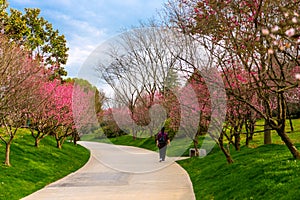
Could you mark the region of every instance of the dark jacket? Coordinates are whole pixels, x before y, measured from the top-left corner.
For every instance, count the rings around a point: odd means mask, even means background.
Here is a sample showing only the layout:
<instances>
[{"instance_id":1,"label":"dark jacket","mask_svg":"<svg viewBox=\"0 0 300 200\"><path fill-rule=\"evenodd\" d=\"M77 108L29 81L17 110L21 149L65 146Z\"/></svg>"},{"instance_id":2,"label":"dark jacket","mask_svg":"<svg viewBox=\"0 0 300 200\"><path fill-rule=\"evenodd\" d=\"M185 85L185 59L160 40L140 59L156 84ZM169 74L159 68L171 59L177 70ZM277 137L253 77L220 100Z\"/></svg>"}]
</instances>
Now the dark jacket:
<instances>
[{"instance_id":1,"label":"dark jacket","mask_svg":"<svg viewBox=\"0 0 300 200\"><path fill-rule=\"evenodd\" d=\"M163 132L159 132L156 136L156 143L158 140L158 147L161 148L162 148L167 145L169 138L168 134L167 132L161 133ZM163 137L163 141L162 139Z\"/></svg>"}]
</instances>

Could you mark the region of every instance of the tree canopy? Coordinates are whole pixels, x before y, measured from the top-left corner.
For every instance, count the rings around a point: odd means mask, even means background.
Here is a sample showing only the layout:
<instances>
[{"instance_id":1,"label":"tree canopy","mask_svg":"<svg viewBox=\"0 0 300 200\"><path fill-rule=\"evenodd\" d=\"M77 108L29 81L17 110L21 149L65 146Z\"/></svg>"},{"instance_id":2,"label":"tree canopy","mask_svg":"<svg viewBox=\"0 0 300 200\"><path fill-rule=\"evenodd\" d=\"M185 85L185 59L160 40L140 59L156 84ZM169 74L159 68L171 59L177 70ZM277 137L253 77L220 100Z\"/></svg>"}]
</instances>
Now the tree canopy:
<instances>
[{"instance_id":1,"label":"tree canopy","mask_svg":"<svg viewBox=\"0 0 300 200\"><path fill-rule=\"evenodd\" d=\"M0 1L1 8L0 13L1 24L0 24L2 33L6 34L10 39L21 46L29 51L34 59L38 59L45 67L49 68L52 72L52 78L57 77L66 76L67 73L62 65L66 64L68 56L67 52L69 48L67 47L66 42L65 36L59 33L59 31L54 29L52 24L44 18L40 16L41 10L37 8L25 8L24 13L18 10L11 8L9 9L7 1Z\"/></svg>"}]
</instances>

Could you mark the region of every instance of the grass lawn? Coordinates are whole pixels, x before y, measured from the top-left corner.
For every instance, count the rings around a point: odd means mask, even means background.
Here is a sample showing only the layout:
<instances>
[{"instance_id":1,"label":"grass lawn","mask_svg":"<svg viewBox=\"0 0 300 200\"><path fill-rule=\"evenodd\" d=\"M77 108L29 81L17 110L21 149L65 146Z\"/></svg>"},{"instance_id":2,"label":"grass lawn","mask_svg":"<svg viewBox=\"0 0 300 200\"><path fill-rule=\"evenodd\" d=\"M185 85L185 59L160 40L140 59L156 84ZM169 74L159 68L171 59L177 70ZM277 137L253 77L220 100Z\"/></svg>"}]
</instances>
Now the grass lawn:
<instances>
[{"instance_id":1,"label":"grass lawn","mask_svg":"<svg viewBox=\"0 0 300 200\"><path fill-rule=\"evenodd\" d=\"M188 172L193 184L195 194L197 199L205 200L218 199L222 200L229 199L270 199L279 200L286 199L288 200L299 199L300 195L300 161L293 159L290 153L284 145L271 144L273 145L265 145L254 148L243 147L240 152L232 151L232 155L235 162L229 165L226 162L223 155L220 151L215 151L210 155L203 158L195 158L179 161L177 162Z\"/></svg>"},{"instance_id":2,"label":"grass lawn","mask_svg":"<svg viewBox=\"0 0 300 200\"><path fill-rule=\"evenodd\" d=\"M233 164L228 165L224 156L217 146L204 158L193 158L177 161L188 173L192 181L196 198L200 200L205 200L218 199L222 200L227 199L284 199L291 200L300 198L300 160L294 160L291 154L279 137L276 132L272 131L272 145L263 145L263 133L256 133L253 140L248 147L242 146L242 150L238 152L231 148L231 153L234 160ZM84 140L103 142L111 142L115 144L135 146L152 150L157 150L154 142L154 138L147 138L132 140L132 136L122 136L117 138L105 139L98 135L89 134L81 138ZM293 121L295 132L288 133L293 142L297 144L298 149L300 149L300 118ZM287 132L291 131L287 120ZM243 135L242 140L242 145L246 141ZM262 125L264 121L259 121L257 125ZM263 126L257 126L257 130L261 130ZM204 137L199 137L200 145ZM188 155L187 150L182 156Z\"/></svg>"},{"instance_id":3,"label":"grass lawn","mask_svg":"<svg viewBox=\"0 0 300 200\"><path fill-rule=\"evenodd\" d=\"M34 140L27 130L23 129L18 132L11 147L11 167L7 167L0 163L0 199L8 199L10 200L19 199L32 193L37 190L42 188L48 184L57 180L78 169L84 165L89 158L89 151L79 145L75 146L71 143L65 143L61 150L57 148L54 138L49 136L42 140L39 148L34 148ZM0 143L0 159L3 164L4 158L5 147L4 143Z\"/></svg>"},{"instance_id":4,"label":"grass lawn","mask_svg":"<svg viewBox=\"0 0 300 200\"><path fill-rule=\"evenodd\" d=\"M295 143L296 143L300 144L300 119L293 119L292 121L294 129L294 132L290 132L291 130L290 125L288 119L286 122L286 131L291 140ZM256 147L262 145L263 145L263 137L264 137L263 133L258 133L254 135L253 141L251 141L250 146L251 147ZM272 143L277 144L284 144L280 137L277 135L276 131L271 131L272 135ZM256 130L263 130L263 126L264 122L263 120L259 121L258 120ZM242 139L243 142L245 142L245 139Z\"/></svg>"}]
</instances>

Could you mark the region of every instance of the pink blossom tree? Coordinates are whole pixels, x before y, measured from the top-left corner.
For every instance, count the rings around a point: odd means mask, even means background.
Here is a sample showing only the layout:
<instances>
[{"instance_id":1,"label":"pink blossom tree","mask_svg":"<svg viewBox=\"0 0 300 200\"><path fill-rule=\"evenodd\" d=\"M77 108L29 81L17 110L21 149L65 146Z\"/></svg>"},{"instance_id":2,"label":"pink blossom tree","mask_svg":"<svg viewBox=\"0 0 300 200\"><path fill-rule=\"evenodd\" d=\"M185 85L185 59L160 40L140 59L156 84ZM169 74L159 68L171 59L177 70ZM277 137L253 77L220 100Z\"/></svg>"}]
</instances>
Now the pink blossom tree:
<instances>
[{"instance_id":1,"label":"pink blossom tree","mask_svg":"<svg viewBox=\"0 0 300 200\"><path fill-rule=\"evenodd\" d=\"M167 117L166 112L162 105L162 95L157 92L154 94L148 95L146 92L143 96L142 93L138 99L137 97L134 108L129 109L129 108L125 106L121 106L110 108L108 113L105 115L108 116L104 119L106 126L109 121L113 129L119 130L119 129L128 134L140 133L139 137L152 137L160 129L164 122ZM118 125L118 128L114 127Z\"/></svg>"},{"instance_id":2,"label":"pink blossom tree","mask_svg":"<svg viewBox=\"0 0 300 200\"><path fill-rule=\"evenodd\" d=\"M298 1L291 0L285 1L276 0L270 1L264 1L260 0L254 1L243 0L235 1L230 0L226 1L201 1L195 0L189 1L179 0L169 8L169 15L171 19L184 33L193 35L211 54L217 66L222 69L232 68L228 63L228 59L240 65L251 78L249 85L258 98L262 101L263 109L258 108L252 103L247 100L239 90L231 90L230 93L235 99L247 105L258 113L266 121L267 125L274 129L284 142L295 159L300 159L300 153L286 133L285 123L287 114L286 98L285 94L290 90L298 86L299 80L289 81L287 72L299 65L299 41L300 5ZM272 99L276 98L276 117L273 116L273 111Z\"/></svg>"},{"instance_id":3,"label":"pink blossom tree","mask_svg":"<svg viewBox=\"0 0 300 200\"><path fill-rule=\"evenodd\" d=\"M5 165L10 166L10 148L18 129L24 126L27 119L28 109L34 109L37 107L34 103L34 91L36 91L39 79L43 77L42 69L36 61L28 57L28 53L13 42L10 42L5 36L0 34L0 72L1 76L0 83L0 124L5 128L0 130L0 139L6 145L5 158Z\"/></svg>"},{"instance_id":4,"label":"pink blossom tree","mask_svg":"<svg viewBox=\"0 0 300 200\"><path fill-rule=\"evenodd\" d=\"M51 124L52 128L51 135L53 135L56 140L58 149L59 148L61 148L66 138L72 134L74 125L73 121L72 104L72 99L73 85L69 83L66 83L62 84L58 81L54 81L49 84L54 84L54 91L51 96L52 105L52 109L50 110L49 111L48 116L52 116ZM52 91L53 90L48 91L51 93Z\"/></svg>"},{"instance_id":5,"label":"pink blossom tree","mask_svg":"<svg viewBox=\"0 0 300 200\"><path fill-rule=\"evenodd\" d=\"M38 146L40 140L49 135L53 135L56 140L58 148L61 148L66 138L72 136L75 143L79 136L81 130L90 124L89 122L91 114L91 110L93 110L93 91L87 90L71 83L63 83L59 80L56 80L40 83L40 90L36 97L40 107L30 113L30 125L29 127L35 140L35 146Z\"/></svg>"},{"instance_id":6,"label":"pink blossom tree","mask_svg":"<svg viewBox=\"0 0 300 200\"><path fill-rule=\"evenodd\" d=\"M71 108L72 112L73 122L75 130L74 135L77 131L77 137L75 134L73 137L74 142L76 142L76 137L79 139L81 135L85 134L91 130L91 128L99 126L99 120L98 116L102 111L103 102L105 101L105 94L100 92L95 88L90 86L86 86L79 84L76 81L73 85Z\"/></svg>"},{"instance_id":7,"label":"pink blossom tree","mask_svg":"<svg viewBox=\"0 0 300 200\"><path fill-rule=\"evenodd\" d=\"M210 116L211 112L210 95L208 89L205 83L198 70L195 71L188 80L187 84L178 91L176 95L178 100L173 102L172 107L170 114L171 121L171 125L173 129L177 130L177 134L181 134L185 135L191 139L194 145L196 155L199 155L198 146L198 135L207 133Z\"/></svg>"},{"instance_id":8,"label":"pink blossom tree","mask_svg":"<svg viewBox=\"0 0 300 200\"><path fill-rule=\"evenodd\" d=\"M166 120L167 116L166 110L163 105L163 97L161 93L159 92L155 92L155 93L150 95L146 94L141 96L136 103L136 106L134 110L132 118L138 127L135 127L140 131L146 131L146 135L151 137L159 131L163 125L165 120Z\"/></svg>"},{"instance_id":9,"label":"pink blossom tree","mask_svg":"<svg viewBox=\"0 0 300 200\"><path fill-rule=\"evenodd\" d=\"M60 83L56 80L52 82L48 79L44 82L40 81L39 84L39 88L35 93L34 100L35 98L35 104L38 105L38 109L30 110L28 114L28 118L29 122L28 127L31 132L32 137L35 139L35 147L38 147L41 140L51 133L52 129L54 128L52 125L53 116L50 114L53 112L53 108L54 108L52 95L55 93L55 88Z\"/></svg>"}]
</instances>

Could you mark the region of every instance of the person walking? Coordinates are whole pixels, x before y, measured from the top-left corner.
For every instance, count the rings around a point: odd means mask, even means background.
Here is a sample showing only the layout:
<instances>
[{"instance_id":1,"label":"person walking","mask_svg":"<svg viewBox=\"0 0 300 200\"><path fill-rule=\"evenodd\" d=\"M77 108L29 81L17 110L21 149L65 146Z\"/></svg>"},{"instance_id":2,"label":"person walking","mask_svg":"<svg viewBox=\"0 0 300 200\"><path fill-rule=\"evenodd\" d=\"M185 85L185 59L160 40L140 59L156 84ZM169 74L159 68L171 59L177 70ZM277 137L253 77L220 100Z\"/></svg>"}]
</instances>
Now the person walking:
<instances>
[{"instance_id":1,"label":"person walking","mask_svg":"<svg viewBox=\"0 0 300 200\"><path fill-rule=\"evenodd\" d=\"M168 145L170 144L170 140L168 136L168 134L169 133L165 132L165 127L162 127L161 131L156 135L156 144L159 149L159 162L165 161L167 146Z\"/></svg>"}]
</instances>

